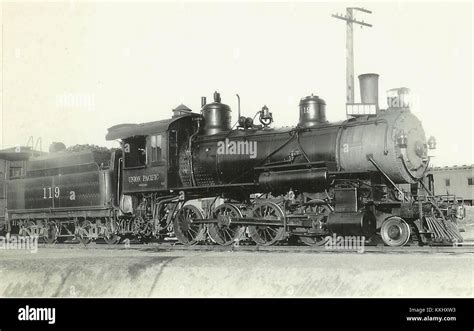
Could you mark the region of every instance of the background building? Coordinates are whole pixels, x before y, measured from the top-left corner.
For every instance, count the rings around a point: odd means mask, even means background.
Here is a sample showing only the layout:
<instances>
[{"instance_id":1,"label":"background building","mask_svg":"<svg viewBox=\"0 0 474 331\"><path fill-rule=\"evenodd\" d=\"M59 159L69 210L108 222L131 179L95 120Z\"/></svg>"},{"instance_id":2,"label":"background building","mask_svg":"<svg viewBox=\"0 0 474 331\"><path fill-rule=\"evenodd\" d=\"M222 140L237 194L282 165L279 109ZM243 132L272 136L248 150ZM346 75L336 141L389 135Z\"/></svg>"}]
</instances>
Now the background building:
<instances>
[{"instance_id":1,"label":"background building","mask_svg":"<svg viewBox=\"0 0 474 331\"><path fill-rule=\"evenodd\" d=\"M470 166L462 165L464 166L440 167L434 167L428 170L428 174L433 174L434 184L434 195L455 195L458 199L463 197L465 204L473 205L474 195L474 165L468 165Z\"/></svg>"}]
</instances>

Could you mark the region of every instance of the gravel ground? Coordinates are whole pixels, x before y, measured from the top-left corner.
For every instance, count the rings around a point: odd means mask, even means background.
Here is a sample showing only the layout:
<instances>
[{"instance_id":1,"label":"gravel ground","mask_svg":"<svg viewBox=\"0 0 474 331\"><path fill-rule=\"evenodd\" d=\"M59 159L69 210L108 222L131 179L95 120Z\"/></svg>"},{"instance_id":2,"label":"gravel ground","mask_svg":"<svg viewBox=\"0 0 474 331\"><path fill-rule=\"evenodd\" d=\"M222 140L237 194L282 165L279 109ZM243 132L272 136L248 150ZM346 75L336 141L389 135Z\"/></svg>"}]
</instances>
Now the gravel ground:
<instances>
[{"instance_id":1,"label":"gravel ground","mask_svg":"<svg viewBox=\"0 0 474 331\"><path fill-rule=\"evenodd\" d=\"M369 253L361 254L349 252L260 252L226 251L213 252L199 251L164 251L152 246L146 246L127 248L103 249L98 245L93 248L85 248L78 245L64 248L44 248L40 246L36 254L25 250L0 250L0 297L7 297L311 297L474 297L474 253L435 253L431 252L405 253Z\"/></svg>"},{"instance_id":2,"label":"gravel ground","mask_svg":"<svg viewBox=\"0 0 474 331\"><path fill-rule=\"evenodd\" d=\"M474 245L474 224L466 224L468 225L463 225L463 227L465 231L461 233L462 236L464 241L467 243L473 243Z\"/></svg>"}]
</instances>

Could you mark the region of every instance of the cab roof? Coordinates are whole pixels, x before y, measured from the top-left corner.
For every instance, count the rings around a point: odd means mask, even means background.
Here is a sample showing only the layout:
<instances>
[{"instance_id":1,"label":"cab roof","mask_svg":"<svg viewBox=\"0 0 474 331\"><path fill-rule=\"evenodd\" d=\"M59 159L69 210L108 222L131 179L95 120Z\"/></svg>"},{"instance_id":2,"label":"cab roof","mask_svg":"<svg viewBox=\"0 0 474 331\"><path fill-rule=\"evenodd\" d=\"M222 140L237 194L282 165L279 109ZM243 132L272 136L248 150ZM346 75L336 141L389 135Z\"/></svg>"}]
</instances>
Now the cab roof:
<instances>
[{"instance_id":1,"label":"cab roof","mask_svg":"<svg viewBox=\"0 0 474 331\"><path fill-rule=\"evenodd\" d=\"M201 115L195 113L191 113L185 115L177 116L170 119L137 124L122 124L113 126L109 128L106 136L106 140L110 140L123 139L138 136L146 136L152 134L168 131L170 125L179 120L184 118L193 117L197 117Z\"/></svg>"}]
</instances>

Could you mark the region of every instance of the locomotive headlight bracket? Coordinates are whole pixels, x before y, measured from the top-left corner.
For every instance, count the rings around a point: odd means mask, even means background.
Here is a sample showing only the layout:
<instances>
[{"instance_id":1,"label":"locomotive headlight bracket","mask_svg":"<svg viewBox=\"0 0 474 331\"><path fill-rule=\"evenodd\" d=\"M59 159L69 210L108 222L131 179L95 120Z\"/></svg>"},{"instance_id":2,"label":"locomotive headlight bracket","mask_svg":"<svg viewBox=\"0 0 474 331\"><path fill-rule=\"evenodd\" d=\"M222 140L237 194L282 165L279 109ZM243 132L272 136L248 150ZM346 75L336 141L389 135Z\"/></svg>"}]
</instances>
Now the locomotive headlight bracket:
<instances>
[{"instance_id":1,"label":"locomotive headlight bracket","mask_svg":"<svg viewBox=\"0 0 474 331\"><path fill-rule=\"evenodd\" d=\"M418 140L415 144L414 149L415 147L415 153L418 157L423 158L428 155L427 154L427 153L425 145L419 141Z\"/></svg>"}]
</instances>

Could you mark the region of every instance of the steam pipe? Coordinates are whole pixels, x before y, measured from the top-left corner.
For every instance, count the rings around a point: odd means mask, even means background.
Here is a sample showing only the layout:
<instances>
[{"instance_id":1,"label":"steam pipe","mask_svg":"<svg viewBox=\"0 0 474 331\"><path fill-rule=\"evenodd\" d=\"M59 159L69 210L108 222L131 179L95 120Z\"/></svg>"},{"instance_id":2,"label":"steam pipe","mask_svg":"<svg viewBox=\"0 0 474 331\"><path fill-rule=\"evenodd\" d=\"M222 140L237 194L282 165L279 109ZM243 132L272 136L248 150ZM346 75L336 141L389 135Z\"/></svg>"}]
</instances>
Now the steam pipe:
<instances>
[{"instance_id":1,"label":"steam pipe","mask_svg":"<svg viewBox=\"0 0 474 331\"><path fill-rule=\"evenodd\" d=\"M238 121L240 120L241 114L240 98L239 94L236 94L238 101Z\"/></svg>"},{"instance_id":2,"label":"steam pipe","mask_svg":"<svg viewBox=\"0 0 474 331\"><path fill-rule=\"evenodd\" d=\"M197 186L196 183L194 171L193 157L192 148L192 143L195 136L199 133L200 129L200 120L198 120L197 123L197 128L195 132L189 137L188 148L189 148L190 164L191 180L192 186Z\"/></svg>"}]
</instances>

